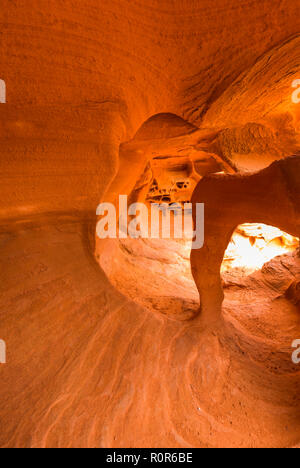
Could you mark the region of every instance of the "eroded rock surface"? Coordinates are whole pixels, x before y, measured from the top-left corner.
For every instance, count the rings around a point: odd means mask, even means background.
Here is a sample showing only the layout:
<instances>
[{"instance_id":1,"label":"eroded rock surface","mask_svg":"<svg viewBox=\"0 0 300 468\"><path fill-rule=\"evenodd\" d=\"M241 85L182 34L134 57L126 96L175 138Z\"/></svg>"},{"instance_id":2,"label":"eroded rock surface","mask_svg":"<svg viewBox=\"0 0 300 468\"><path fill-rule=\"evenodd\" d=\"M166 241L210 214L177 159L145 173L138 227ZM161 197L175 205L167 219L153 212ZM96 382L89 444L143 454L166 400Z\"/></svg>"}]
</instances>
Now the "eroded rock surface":
<instances>
[{"instance_id":1,"label":"eroded rock surface","mask_svg":"<svg viewBox=\"0 0 300 468\"><path fill-rule=\"evenodd\" d=\"M300 107L291 101L292 82L299 78L299 42L300 20L298 3L287 0L175 0L54 0L50 2L2 0L0 74L6 85L6 104L0 104L0 338L7 343L7 364L0 366L0 447L288 447L300 445L299 367L291 361L291 343L300 337L300 321L298 299L299 258L292 253L270 261L261 270L247 276L238 269L230 269L222 278L225 297L221 314L213 278L220 278L219 268L233 228L240 222L240 203L236 204L236 193L246 196L249 186L242 174L232 180L230 175L260 170L299 151ZM175 184L190 181L189 197L199 178L209 175L201 201L220 199L219 207L208 223L208 228L219 233L220 220L227 220L219 181L238 180L239 188L231 192L234 223L228 226L227 243L208 257L219 261L204 262L208 280L201 297L214 297L205 314L198 315L199 299L188 262L189 250L184 244L129 242L95 242L96 208L100 201L114 202L123 193L135 200L145 200L156 179L158 189L169 191L174 180L169 176L176 167ZM298 187L298 170L291 172L287 184L273 186L277 165L266 175L252 211L255 224L260 210L270 208L271 191L276 202L264 220L298 237L299 218L292 217L288 193ZM280 219L271 215L277 202L283 212ZM220 176L209 176L214 172L225 172ZM205 318L215 316L213 325Z\"/></svg>"},{"instance_id":2,"label":"eroded rock surface","mask_svg":"<svg viewBox=\"0 0 300 468\"><path fill-rule=\"evenodd\" d=\"M286 298L292 302L294 304L299 307L300 307L300 282L298 279L291 284L286 292Z\"/></svg>"},{"instance_id":3,"label":"eroded rock surface","mask_svg":"<svg viewBox=\"0 0 300 468\"><path fill-rule=\"evenodd\" d=\"M300 156L294 156L272 164L269 168L251 175L224 175L208 176L200 181L193 194L193 204L205 202L205 242L202 249L192 251L191 258L192 272L200 294L203 312L210 314L213 307L214 313L220 314L223 297L220 270L226 249L237 226L246 223L263 223L278 227L296 237L300 238Z\"/></svg>"}]
</instances>

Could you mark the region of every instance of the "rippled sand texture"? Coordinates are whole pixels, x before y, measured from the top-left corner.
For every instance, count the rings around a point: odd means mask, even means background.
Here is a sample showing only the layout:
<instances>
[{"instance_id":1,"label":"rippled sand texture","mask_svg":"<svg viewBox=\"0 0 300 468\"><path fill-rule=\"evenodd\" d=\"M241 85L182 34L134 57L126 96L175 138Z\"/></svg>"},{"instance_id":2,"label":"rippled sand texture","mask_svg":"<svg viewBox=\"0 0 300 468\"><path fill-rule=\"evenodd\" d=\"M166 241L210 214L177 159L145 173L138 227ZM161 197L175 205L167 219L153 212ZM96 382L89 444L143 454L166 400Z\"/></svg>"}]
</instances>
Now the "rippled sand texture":
<instances>
[{"instance_id":1,"label":"rippled sand texture","mask_svg":"<svg viewBox=\"0 0 300 468\"><path fill-rule=\"evenodd\" d=\"M300 319L297 307L274 291L274 286L283 291L291 279L300 272L300 265L288 257L280 262L280 288L273 274L274 266L240 284L232 278L225 287L224 322L211 329L203 325L200 319L190 322L175 321L136 305L112 288L95 262L89 248L86 224L70 219L65 219L50 226L27 227L18 225L9 233L1 233L1 247L6 250L1 257L1 333L8 346L8 365L0 367L1 383L0 413L1 417L0 446L7 447L129 447L294 446L300 441L299 368L291 363L291 343L300 330Z\"/></svg>"}]
</instances>

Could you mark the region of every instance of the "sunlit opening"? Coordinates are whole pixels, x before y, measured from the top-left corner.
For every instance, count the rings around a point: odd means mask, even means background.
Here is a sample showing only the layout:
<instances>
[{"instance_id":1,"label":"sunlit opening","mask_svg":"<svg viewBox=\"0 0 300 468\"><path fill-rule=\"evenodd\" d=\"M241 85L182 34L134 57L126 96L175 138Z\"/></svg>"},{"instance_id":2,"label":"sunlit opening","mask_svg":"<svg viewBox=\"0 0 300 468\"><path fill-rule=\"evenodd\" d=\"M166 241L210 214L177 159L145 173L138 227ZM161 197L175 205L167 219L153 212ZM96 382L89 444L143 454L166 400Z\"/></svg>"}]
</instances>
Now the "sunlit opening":
<instances>
[{"instance_id":1,"label":"sunlit opening","mask_svg":"<svg viewBox=\"0 0 300 468\"><path fill-rule=\"evenodd\" d=\"M224 260L222 266L222 273L234 268L243 268L245 272L250 273L261 269L264 264L276 257L296 250L299 246L299 239L292 236L282 231L275 227L268 226L264 224L245 224L238 227L234 234L225 254Z\"/></svg>"}]
</instances>

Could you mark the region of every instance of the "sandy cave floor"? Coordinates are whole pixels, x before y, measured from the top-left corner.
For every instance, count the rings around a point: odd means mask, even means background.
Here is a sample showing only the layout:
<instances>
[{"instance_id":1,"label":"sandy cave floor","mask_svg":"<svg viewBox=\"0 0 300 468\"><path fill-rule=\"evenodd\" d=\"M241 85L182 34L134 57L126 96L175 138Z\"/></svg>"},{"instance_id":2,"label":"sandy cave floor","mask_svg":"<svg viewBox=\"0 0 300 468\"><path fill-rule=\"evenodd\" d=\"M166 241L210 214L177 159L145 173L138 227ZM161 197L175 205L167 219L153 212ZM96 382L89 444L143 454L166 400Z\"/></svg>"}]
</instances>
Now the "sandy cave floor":
<instances>
[{"instance_id":1,"label":"sandy cave floor","mask_svg":"<svg viewBox=\"0 0 300 468\"><path fill-rule=\"evenodd\" d=\"M178 320L136 304L117 291L110 283L93 258L88 232L89 220L76 221L73 217L62 217L58 222L54 218L51 226L42 225L42 220L27 224L19 223L0 233L1 263L1 335L7 341L8 363L0 368L1 383L0 398L1 429L0 440L1 447L84 447L197 447L296 446L300 442L299 368L291 363L291 343L300 333L300 318L296 307L280 296L280 291L293 275L299 273L299 259L292 262L290 255L274 260L263 271L246 278L247 288L232 276L225 278L224 320L211 329L204 327L200 317L191 321ZM273 277L271 269L279 262L280 280ZM173 292L179 287L173 283Z\"/></svg>"}]
</instances>

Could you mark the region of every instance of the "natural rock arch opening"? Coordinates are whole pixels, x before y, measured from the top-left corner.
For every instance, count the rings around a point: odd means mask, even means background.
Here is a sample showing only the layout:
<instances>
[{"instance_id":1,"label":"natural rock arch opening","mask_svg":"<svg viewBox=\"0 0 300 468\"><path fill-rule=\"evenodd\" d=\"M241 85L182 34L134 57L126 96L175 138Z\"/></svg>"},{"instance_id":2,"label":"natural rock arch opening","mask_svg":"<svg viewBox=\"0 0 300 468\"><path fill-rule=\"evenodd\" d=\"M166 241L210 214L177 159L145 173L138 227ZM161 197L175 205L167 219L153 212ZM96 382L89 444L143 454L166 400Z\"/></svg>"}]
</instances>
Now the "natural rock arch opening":
<instances>
[{"instance_id":1,"label":"natural rock arch opening","mask_svg":"<svg viewBox=\"0 0 300 468\"><path fill-rule=\"evenodd\" d=\"M191 200L192 193L201 176L200 171L206 174L222 169L220 158L198 150L194 147L198 139L199 130L178 116L166 113L156 115L147 120L138 131L133 140L120 146L120 165L119 170L104 199L113 202L118 210L118 198L120 194L128 196L128 204L143 202L149 208L154 204L158 207L162 204L169 206L175 203L180 205ZM96 257L112 283L123 293L141 305L158 314L181 320L191 318L197 313L198 307L196 290L191 277L189 261L190 249L185 240L165 239L116 239L103 241L96 238ZM128 170L128 161L130 161L130 174ZM171 210L172 221L175 215Z\"/></svg>"},{"instance_id":2,"label":"natural rock arch opening","mask_svg":"<svg viewBox=\"0 0 300 468\"><path fill-rule=\"evenodd\" d=\"M240 270L241 274L248 275L262 269L265 264L278 256L293 253L299 248L299 239L273 226L268 226L264 224L244 224L237 227L231 240L226 250L222 265L221 272L227 272L232 269Z\"/></svg>"},{"instance_id":3,"label":"natural rock arch opening","mask_svg":"<svg viewBox=\"0 0 300 468\"><path fill-rule=\"evenodd\" d=\"M172 337L172 344L168 350L168 363L165 373L166 379L180 379L179 389L183 396L180 405L181 411L195 410L195 418L208 416L220 424L223 439L225 431L235 431L235 444L246 444L264 445L270 437L281 441L283 426L286 440L292 440L295 434L299 434L299 414L297 369L291 360L291 348L293 330L299 328L299 289L300 259L296 235L298 231L297 217L288 217L293 221L288 226L283 218L278 221L279 228L272 226L277 224L274 216L259 215L260 204L254 203L255 208L248 224L222 223L225 230L220 230L220 223L212 223L213 241L220 240L218 234L226 234L216 264L202 263L201 268L208 282L200 287L201 311L199 315L199 296L191 273L190 256L190 240L110 240L100 255L100 264L111 282L118 290L158 318L160 324L164 324L166 334ZM155 176L145 177L143 172L132 193L132 200L148 200L158 203L170 194L166 187L169 175L162 175L165 185L161 184L159 167L163 167L161 174L168 168L172 168L171 157L155 160ZM244 180L253 175L228 175L223 168L224 174L208 174L199 183L198 188L204 185L203 200L208 201L217 193L215 180L222 179ZM248 253L258 250L259 255L256 263L249 265L243 254L245 241L249 246ZM177 386L167 393L172 410L178 411ZM212 202L207 211L215 221L215 209L221 209L222 204ZM232 252L232 240L241 249L234 252L234 259L229 257ZM188 185L183 178L179 183L179 188L185 191ZM212 277L206 268L212 264ZM180 368L184 369L184 378L178 373ZM277 172L275 162L275 174L282 176L281 170ZM274 166L266 169L269 178L268 171L274 171ZM284 226L292 234L283 233ZM262 441L256 441L259 433ZM196 187L193 197L198 196ZM246 431L241 431L241 427L247 427ZM220 284L221 292L215 287ZM258 413L264 422L262 426ZM145 191L144 181L148 181ZM239 222L247 221L242 217ZM278 407L285 409L278 412ZM150 319L146 313L145 320Z\"/></svg>"},{"instance_id":4,"label":"natural rock arch opening","mask_svg":"<svg viewBox=\"0 0 300 468\"><path fill-rule=\"evenodd\" d=\"M206 240L203 248L192 252L191 257L192 271L201 299L201 306L207 315L219 316L223 299L223 293L221 281L220 268L223 261L224 255L233 233L238 225L247 221L253 223L258 221L274 226L274 225L296 237L300 237L299 212L299 182L300 156L295 156L274 163L262 171L248 175L229 176L225 175L208 177L199 183L193 194L193 203L205 200L206 204L206 216L205 220L206 234Z\"/></svg>"},{"instance_id":5,"label":"natural rock arch opening","mask_svg":"<svg viewBox=\"0 0 300 468\"><path fill-rule=\"evenodd\" d=\"M220 235L225 235L221 250L216 249L217 257L215 264L208 261L203 249L205 262L200 267L206 281L200 285L201 311L199 315L199 296L191 274L189 241L163 240L111 240L101 254L100 263L113 285L125 295L160 319L163 324L167 318L167 335L175 328L174 346L168 349L168 368L166 378L176 377L178 368L186 369L180 390L184 396L180 403L186 412L190 401L195 402L197 417L209 416L226 430L230 429L239 434L235 440L243 440L246 446L260 434L263 440L255 445L263 445L270 437L280 440L284 426L286 439L291 440L299 431L299 415L297 370L291 360L292 331L299 326L299 289L300 257L298 247L298 216L290 216L295 213L287 207L291 199L290 193L283 188L294 184L283 184L281 194L285 210L276 212L273 208L264 212L254 196L254 208L248 224L238 224L245 221L244 214L235 221L226 222L226 196L223 204L217 203L211 196L218 193L216 180L222 180L222 195L227 194L223 184L229 180L247 185L248 178L266 177L278 187L284 177L294 171L277 169L283 164L279 162L256 174L244 175L212 174L205 177L199 182L198 189L204 185L205 190L201 191L201 199L213 204L206 211L214 222L208 226L215 235L208 249L213 252ZM132 198L159 202L171 194L160 184L158 166L162 160L165 169L172 166L170 158L155 161L157 174L151 178L140 177ZM245 242L249 248L248 253L257 251L256 261L250 265L245 256ZM177 411L175 391L170 390L170 406ZM220 210L225 207L220 222L215 222L216 209ZM291 204L297 208L298 194L294 191ZM186 190L188 185L183 179L179 184L180 189ZM258 421L257 414L263 415L263 427ZM274 204L273 194L278 191L270 187L271 199ZM234 251L234 258L230 257L234 246L241 248ZM248 428L241 437L240 427ZM143 180L147 180L147 190L144 190ZM279 219L276 215L283 212L284 216ZM193 197L198 196L196 187ZM165 174L163 181L169 180ZM248 207L252 205L250 196ZM290 234L283 232L284 227ZM278 407L285 410L278 412ZM242 203L241 191L239 197Z\"/></svg>"},{"instance_id":6,"label":"natural rock arch opening","mask_svg":"<svg viewBox=\"0 0 300 468\"><path fill-rule=\"evenodd\" d=\"M128 197L128 203L142 202L149 206L170 205L191 202L192 196L197 184L205 186L197 200L206 202L209 216L214 214L223 203L215 203L212 194L217 193L219 180L225 179L225 190L222 186L219 193L226 193L226 183L227 177L235 183L240 181L242 185L253 177L260 179L260 175L234 175L238 170L223 157L211 151L215 148L215 132L202 132L174 114L158 114L145 122L132 141L120 146L120 168L106 197L116 202L121 189ZM102 241L96 240L96 254L98 261L114 285L123 293L139 304L158 314L166 315L171 319L187 321L199 315L199 300L191 274L190 259L191 244L188 238L172 239L121 239ZM229 291L231 282L238 288L240 283L242 289L244 277L263 269L264 265L275 257L297 251L298 239L294 236L284 232L271 224L262 224L266 217L257 214L259 210L256 197L256 206L252 208L249 202L251 223L238 225L235 229L232 222L225 222L222 227L209 219L205 230L211 243L209 259L206 253L206 246L199 252L202 257L200 269L206 282L203 297L200 291L200 304L204 303L204 316L207 309L213 311L212 315L218 315L223 299L220 271L223 275L225 290ZM279 177L276 164L262 171L268 179L270 171ZM197 286L198 272L193 261L197 253L192 251L192 269ZM239 197L238 189L229 195L229 201L234 207L235 197ZM128 159L132 162L130 176L128 178ZM223 223L223 213L215 215ZM263 194L263 179L260 183L260 189ZM255 224L257 215L260 220L261 224ZM224 237L219 246L219 235ZM209 296L212 301L208 300L208 308L205 302ZM280 179L280 189L285 186ZM269 210L269 220L272 207L268 206ZM123 186L126 179L127 187ZM274 194L278 186L273 189Z\"/></svg>"}]
</instances>

